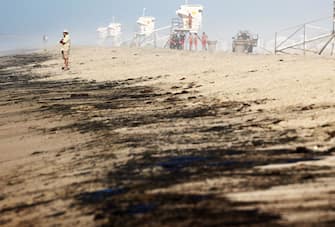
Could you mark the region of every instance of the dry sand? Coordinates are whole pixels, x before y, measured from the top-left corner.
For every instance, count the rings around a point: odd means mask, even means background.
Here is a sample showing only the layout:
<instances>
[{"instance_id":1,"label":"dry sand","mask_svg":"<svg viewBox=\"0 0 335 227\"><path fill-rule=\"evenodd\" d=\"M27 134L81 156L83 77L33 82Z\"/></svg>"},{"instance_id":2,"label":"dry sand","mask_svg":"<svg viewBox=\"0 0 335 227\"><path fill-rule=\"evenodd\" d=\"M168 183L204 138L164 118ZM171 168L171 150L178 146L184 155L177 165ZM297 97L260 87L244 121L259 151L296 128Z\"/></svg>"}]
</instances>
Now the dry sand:
<instances>
[{"instance_id":1,"label":"dry sand","mask_svg":"<svg viewBox=\"0 0 335 227\"><path fill-rule=\"evenodd\" d=\"M71 72L60 71L61 61L56 51L0 58L0 226L67 226L75 224L81 226L242 226L333 226L335 222L334 152L335 148L335 71L333 58L313 56L243 56L219 53L215 54L164 50L81 47L72 51Z\"/></svg>"}]
</instances>

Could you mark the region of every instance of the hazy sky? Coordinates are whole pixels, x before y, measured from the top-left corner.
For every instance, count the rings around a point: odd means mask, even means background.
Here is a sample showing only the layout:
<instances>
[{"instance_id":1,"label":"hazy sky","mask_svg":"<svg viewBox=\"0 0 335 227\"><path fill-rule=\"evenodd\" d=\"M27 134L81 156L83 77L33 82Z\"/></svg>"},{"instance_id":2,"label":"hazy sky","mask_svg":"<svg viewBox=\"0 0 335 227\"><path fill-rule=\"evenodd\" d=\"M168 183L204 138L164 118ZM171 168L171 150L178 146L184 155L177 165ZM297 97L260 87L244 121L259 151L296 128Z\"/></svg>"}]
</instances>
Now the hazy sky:
<instances>
[{"instance_id":1,"label":"hazy sky","mask_svg":"<svg viewBox=\"0 0 335 227\"><path fill-rule=\"evenodd\" d=\"M50 42L56 42L64 28L69 29L72 33L74 43L83 44L94 44L96 35L95 31L97 27L108 25L114 15L121 24L123 24L126 35L130 35L136 28L136 20L142 13L143 7L147 8L147 14L156 17L158 26L169 25L171 18L175 17L175 10L185 1L181 0L1 0L0 27L0 49L6 49L40 43L41 38L44 33L50 35ZM203 29L216 39L223 39L229 41L239 29L248 29L259 34L266 39L270 39L275 31L289 26L299 24L309 20L332 15L332 0L210 0L192 0L188 2L202 4L205 8ZM2 34L7 34L15 36L6 36Z\"/></svg>"}]
</instances>

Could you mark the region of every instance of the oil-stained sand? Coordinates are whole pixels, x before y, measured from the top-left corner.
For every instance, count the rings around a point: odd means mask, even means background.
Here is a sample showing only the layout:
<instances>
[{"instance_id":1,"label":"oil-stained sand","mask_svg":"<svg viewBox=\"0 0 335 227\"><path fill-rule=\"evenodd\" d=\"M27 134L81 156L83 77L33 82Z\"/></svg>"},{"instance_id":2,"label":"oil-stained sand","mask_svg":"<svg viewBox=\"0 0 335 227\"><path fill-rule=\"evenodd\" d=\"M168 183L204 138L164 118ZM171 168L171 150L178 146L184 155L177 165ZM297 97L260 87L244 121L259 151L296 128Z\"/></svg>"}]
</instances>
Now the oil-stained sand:
<instances>
[{"instance_id":1,"label":"oil-stained sand","mask_svg":"<svg viewBox=\"0 0 335 227\"><path fill-rule=\"evenodd\" d=\"M202 95L197 89L199 84L179 81L170 89L146 85L170 76L143 77L107 82L99 82L76 79L56 81L44 79L53 75L34 75L35 68L49 67L44 63L53 57L45 54L30 55L2 58L0 74L0 107L1 111L0 132L1 163L0 186L0 224L7 226L46 226L71 225L90 226L94 225L115 226L280 226L294 225L299 226L333 226L335 222L334 165L317 165L309 164L331 157L334 151L330 144L335 135L335 122L329 122L319 127L278 127L281 122L306 117L313 113L331 112L335 110L335 104L331 103L270 109L263 108L271 99L232 101ZM284 168L264 168L278 164L291 164ZM317 140L322 146L309 147Z\"/></svg>"}]
</instances>

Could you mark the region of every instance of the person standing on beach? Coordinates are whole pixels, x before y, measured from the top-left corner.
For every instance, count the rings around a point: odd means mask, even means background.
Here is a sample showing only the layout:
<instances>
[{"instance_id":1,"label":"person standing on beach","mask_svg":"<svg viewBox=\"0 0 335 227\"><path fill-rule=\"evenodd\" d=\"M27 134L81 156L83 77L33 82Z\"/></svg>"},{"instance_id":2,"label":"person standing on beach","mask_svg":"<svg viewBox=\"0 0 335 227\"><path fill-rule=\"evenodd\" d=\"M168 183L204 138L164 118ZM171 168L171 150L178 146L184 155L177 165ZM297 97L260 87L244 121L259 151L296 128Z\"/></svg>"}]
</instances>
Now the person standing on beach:
<instances>
[{"instance_id":1,"label":"person standing on beach","mask_svg":"<svg viewBox=\"0 0 335 227\"><path fill-rule=\"evenodd\" d=\"M191 14L192 13L189 13L188 18L188 27L191 31L193 24L193 18Z\"/></svg>"},{"instance_id":2,"label":"person standing on beach","mask_svg":"<svg viewBox=\"0 0 335 227\"><path fill-rule=\"evenodd\" d=\"M199 38L197 33L195 33L194 36L194 42L193 40L194 43L195 51L199 50L198 49L198 38Z\"/></svg>"},{"instance_id":3,"label":"person standing on beach","mask_svg":"<svg viewBox=\"0 0 335 227\"><path fill-rule=\"evenodd\" d=\"M193 49L193 35L191 32L189 35L189 50L192 51Z\"/></svg>"},{"instance_id":4,"label":"person standing on beach","mask_svg":"<svg viewBox=\"0 0 335 227\"><path fill-rule=\"evenodd\" d=\"M185 42L186 36L184 32L183 31L180 35L180 44L181 50L184 50L185 48Z\"/></svg>"},{"instance_id":5,"label":"person standing on beach","mask_svg":"<svg viewBox=\"0 0 335 227\"><path fill-rule=\"evenodd\" d=\"M207 51L208 50L207 45L208 41L208 37L204 31L203 33L202 38L201 42L202 40L202 49L203 51Z\"/></svg>"},{"instance_id":6,"label":"person standing on beach","mask_svg":"<svg viewBox=\"0 0 335 227\"><path fill-rule=\"evenodd\" d=\"M64 67L61 68L66 71L70 69L69 66L69 59L71 44L71 39L68 31L66 30L65 29L63 33L63 37L60 41L61 46L61 50L62 56L64 60Z\"/></svg>"}]
</instances>

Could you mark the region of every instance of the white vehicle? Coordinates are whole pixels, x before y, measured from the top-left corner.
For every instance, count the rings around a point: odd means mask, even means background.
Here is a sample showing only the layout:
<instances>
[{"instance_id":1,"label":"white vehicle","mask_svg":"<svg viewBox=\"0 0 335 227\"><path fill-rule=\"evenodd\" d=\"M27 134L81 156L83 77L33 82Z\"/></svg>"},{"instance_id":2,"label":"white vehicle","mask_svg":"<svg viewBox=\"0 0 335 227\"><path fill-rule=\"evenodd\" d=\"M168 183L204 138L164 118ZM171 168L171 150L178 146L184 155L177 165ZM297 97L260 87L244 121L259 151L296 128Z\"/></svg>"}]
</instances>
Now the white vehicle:
<instances>
[{"instance_id":1,"label":"white vehicle","mask_svg":"<svg viewBox=\"0 0 335 227\"><path fill-rule=\"evenodd\" d=\"M183 25L183 26L182 30L189 31L192 33L199 33L200 30L202 26L202 17L204 8L202 5L184 4L186 5L181 5L181 6L176 12L177 15L181 18Z\"/></svg>"}]
</instances>

